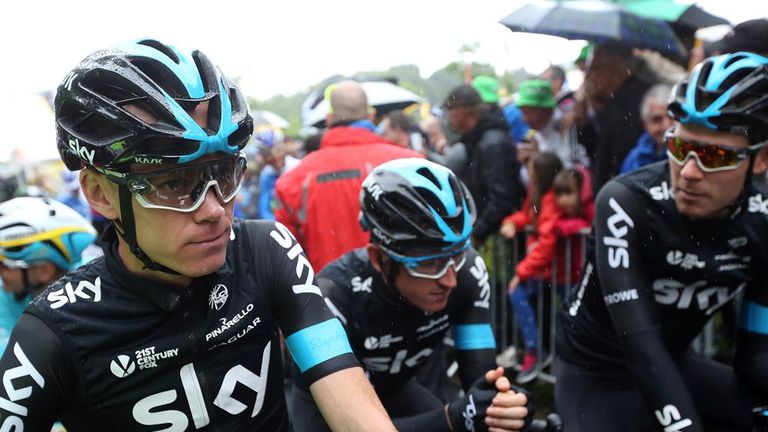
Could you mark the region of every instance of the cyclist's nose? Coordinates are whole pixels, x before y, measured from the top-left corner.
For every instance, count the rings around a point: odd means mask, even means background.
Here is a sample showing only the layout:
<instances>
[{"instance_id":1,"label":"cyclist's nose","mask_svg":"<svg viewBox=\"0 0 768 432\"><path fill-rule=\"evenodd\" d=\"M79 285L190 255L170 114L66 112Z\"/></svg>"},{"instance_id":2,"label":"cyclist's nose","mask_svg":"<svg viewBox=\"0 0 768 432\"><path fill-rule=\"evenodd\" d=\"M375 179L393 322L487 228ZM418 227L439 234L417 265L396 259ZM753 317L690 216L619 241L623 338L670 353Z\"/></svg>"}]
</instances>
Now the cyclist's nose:
<instances>
[{"instance_id":1,"label":"cyclist's nose","mask_svg":"<svg viewBox=\"0 0 768 432\"><path fill-rule=\"evenodd\" d=\"M681 176L687 179L699 179L703 177L703 172L698 165L698 157L694 154L689 154L686 159L680 171Z\"/></svg>"},{"instance_id":2,"label":"cyclist's nose","mask_svg":"<svg viewBox=\"0 0 768 432\"><path fill-rule=\"evenodd\" d=\"M217 190L216 186L212 184L213 185L208 186L201 206L194 212L195 218L197 222L210 221L214 221L220 219L226 211L225 205Z\"/></svg>"},{"instance_id":3,"label":"cyclist's nose","mask_svg":"<svg viewBox=\"0 0 768 432\"><path fill-rule=\"evenodd\" d=\"M448 267L447 271L442 277L437 280L438 284L444 287L449 288L454 288L457 284L457 273L455 268L455 264L451 262Z\"/></svg>"}]
</instances>

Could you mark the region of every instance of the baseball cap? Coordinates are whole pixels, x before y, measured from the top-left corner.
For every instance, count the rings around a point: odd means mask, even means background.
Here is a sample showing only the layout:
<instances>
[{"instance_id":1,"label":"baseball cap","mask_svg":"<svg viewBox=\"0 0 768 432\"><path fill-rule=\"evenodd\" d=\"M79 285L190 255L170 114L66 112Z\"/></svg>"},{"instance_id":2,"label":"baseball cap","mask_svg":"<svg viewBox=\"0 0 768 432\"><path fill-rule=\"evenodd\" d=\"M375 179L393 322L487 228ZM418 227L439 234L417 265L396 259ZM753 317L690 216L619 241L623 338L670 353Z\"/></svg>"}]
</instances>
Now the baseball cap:
<instances>
[{"instance_id":1,"label":"baseball cap","mask_svg":"<svg viewBox=\"0 0 768 432\"><path fill-rule=\"evenodd\" d=\"M522 82L518 90L518 97L515 103L518 107L529 107L550 108L554 108L556 104L553 95L553 91L550 82L542 79L533 79Z\"/></svg>"},{"instance_id":2,"label":"baseball cap","mask_svg":"<svg viewBox=\"0 0 768 432\"><path fill-rule=\"evenodd\" d=\"M496 78L489 76L477 76L472 81L472 87L476 89L484 103L498 103L499 99L498 90L499 92L499 83Z\"/></svg>"},{"instance_id":3,"label":"baseball cap","mask_svg":"<svg viewBox=\"0 0 768 432\"><path fill-rule=\"evenodd\" d=\"M732 31L727 34L721 39L708 46L708 52L729 53L733 53L741 51L746 51L768 56L768 19L752 19L741 23L733 27Z\"/></svg>"}]
</instances>

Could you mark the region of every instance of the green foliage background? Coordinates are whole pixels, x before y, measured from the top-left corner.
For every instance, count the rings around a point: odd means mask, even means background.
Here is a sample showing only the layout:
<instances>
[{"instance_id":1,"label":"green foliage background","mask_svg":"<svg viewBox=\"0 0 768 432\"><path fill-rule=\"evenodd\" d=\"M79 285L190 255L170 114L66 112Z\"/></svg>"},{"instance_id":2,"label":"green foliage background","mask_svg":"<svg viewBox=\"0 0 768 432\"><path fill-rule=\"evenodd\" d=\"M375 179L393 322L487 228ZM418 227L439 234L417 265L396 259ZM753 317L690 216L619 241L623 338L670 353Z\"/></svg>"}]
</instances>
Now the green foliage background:
<instances>
[{"instance_id":1,"label":"green foliage background","mask_svg":"<svg viewBox=\"0 0 768 432\"><path fill-rule=\"evenodd\" d=\"M423 97L431 104L438 105L442 102L452 88L462 83L464 72L464 65L453 61L427 78L423 78L418 67L414 65L398 65L383 71L365 71L356 73L352 78L364 79L369 78L382 78L395 79L398 85ZM292 95L278 95L265 100L261 100L249 97L248 101L252 110L266 110L271 111L281 116L290 122L289 135L296 135L301 128L300 107L302 102L312 90L320 86L320 82L302 91L298 92ZM529 77L528 73L521 69L498 76L490 64L471 63L472 76L485 75L497 76L500 80L500 87L506 90L508 94L514 92L518 83Z\"/></svg>"}]
</instances>

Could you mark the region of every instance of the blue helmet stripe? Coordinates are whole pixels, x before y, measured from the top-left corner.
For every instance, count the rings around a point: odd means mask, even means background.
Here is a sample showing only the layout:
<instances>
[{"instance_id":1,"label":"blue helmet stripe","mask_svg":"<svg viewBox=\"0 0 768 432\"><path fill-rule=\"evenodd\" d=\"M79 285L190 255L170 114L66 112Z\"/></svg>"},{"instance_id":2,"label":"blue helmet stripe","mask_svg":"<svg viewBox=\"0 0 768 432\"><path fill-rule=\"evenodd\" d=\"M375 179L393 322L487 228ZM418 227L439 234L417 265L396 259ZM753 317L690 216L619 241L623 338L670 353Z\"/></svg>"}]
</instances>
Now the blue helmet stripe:
<instances>
[{"instance_id":1,"label":"blue helmet stripe","mask_svg":"<svg viewBox=\"0 0 768 432\"><path fill-rule=\"evenodd\" d=\"M221 114L218 132L214 135L209 136L185 110L171 97L166 92L161 89L175 117L186 131L183 135L184 138L192 140L199 141L200 145L197 151L191 154L183 156L178 159L178 163L187 163L205 155L217 152L224 152L233 154L238 151L237 146L232 146L228 144L228 138L233 132L237 130L237 126L231 121L232 113L231 103L228 93L225 89L222 81L219 78L219 84L221 104Z\"/></svg>"},{"instance_id":2,"label":"blue helmet stripe","mask_svg":"<svg viewBox=\"0 0 768 432\"><path fill-rule=\"evenodd\" d=\"M446 208L447 215L454 216L458 214L458 204L454 198L449 181L449 172L442 170L429 170L439 182L439 187L416 171L419 169L425 167L426 163L416 165L404 158L401 163L397 160L389 163L388 169L400 175L415 187L422 187L435 194Z\"/></svg>"},{"instance_id":3,"label":"blue helmet stripe","mask_svg":"<svg viewBox=\"0 0 768 432\"><path fill-rule=\"evenodd\" d=\"M186 89L190 98L203 98L205 94L204 86L200 74L194 61L191 56L179 50L172 46L168 45L179 58L179 64L172 61L168 56L154 48L134 42L117 45L119 49L123 49L128 55L142 56L154 59L162 63L172 71L180 80Z\"/></svg>"}]
</instances>

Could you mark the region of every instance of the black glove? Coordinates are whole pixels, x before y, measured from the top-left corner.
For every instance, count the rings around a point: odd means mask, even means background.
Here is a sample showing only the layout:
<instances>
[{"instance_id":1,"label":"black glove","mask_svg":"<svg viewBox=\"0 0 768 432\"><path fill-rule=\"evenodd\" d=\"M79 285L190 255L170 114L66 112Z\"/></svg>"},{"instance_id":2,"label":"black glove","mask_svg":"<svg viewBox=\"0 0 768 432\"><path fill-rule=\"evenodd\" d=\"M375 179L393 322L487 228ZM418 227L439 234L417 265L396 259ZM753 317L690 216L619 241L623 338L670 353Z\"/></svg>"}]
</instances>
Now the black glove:
<instances>
[{"instance_id":1,"label":"black glove","mask_svg":"<svg viewBox=\"0 0 768 432\"><path fill-rule=\"evenodd\" d=\"M493 399L498 392L493 384L489 384L486 380L483 375L469 388L464 397L447 405L447 412L454 432L474 432L487 431L487 426L484 421L487 408L491 406Z\"/></svg>"},{"instance_id":2,"label":"black glove","mask_svg":"<svg viewBox=\"0 0 768 432\"><path fill-rule=\"evenodd\" d=\"M511 388L516 393L521 393L526 395L526 403L525 408L527 408L528 413L524 420L524 427L520 430L526 432L534 419L535 411L535 404L534 404L530 393L524 388L516 385L512 385Z\"/></svg>"}]
</instances>

